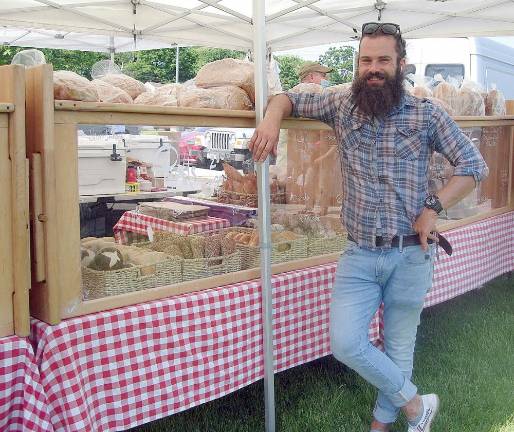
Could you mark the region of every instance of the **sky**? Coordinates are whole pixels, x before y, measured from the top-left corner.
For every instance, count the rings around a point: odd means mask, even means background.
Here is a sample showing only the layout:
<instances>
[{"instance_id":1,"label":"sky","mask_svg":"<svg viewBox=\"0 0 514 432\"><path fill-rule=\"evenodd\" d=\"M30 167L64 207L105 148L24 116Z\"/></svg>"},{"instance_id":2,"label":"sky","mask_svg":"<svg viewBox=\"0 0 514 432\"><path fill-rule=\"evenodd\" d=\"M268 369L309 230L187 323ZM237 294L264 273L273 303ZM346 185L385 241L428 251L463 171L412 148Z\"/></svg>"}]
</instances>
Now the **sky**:
<instances>
[{"instance_id":1,"label":"sky","mask_svg":"<svg viewBox=\"0 0 514 432\"><path fill-rule=\"evenodd\" d=\"M300 57L305 60L314 61L318 60L320 55L324 54L330 47L353 46L357 46L357 42L352 41L336 44L322 45L314 47L284 51L277 52L276 55L296 55ZM495 41L506 45L514 48L514 36L510 36L508 37L496 37L488 38Z\"/></svg>"}]
</instances>

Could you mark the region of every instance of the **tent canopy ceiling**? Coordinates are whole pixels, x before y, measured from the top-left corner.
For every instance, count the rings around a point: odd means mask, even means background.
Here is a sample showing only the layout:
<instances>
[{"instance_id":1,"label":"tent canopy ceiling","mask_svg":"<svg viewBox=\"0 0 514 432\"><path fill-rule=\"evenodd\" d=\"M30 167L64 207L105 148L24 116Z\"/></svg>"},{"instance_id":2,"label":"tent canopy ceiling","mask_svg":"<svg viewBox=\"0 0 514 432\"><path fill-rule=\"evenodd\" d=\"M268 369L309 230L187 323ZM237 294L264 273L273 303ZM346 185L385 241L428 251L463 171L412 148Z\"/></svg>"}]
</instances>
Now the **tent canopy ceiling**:
<instances>
[{"instance_id":1,"label":"tent canopy ceiling","mask_svg":"<svg viewBox=\"0 0 514 432\"><path fill-rule=\"evenodd\" d=\"M0 42L13 45L77 49L95 51L125 51L184 45L198 45L245 50L252 49L252 0L18 0L14 1L4 0L0 4ZM357 38L363 22L373 21L394 22L400 24L405 38L487 36L514 35L514 0L345 0L266 0L266 42L274 51L347 41Z\"/></svg>"}]
</instances>

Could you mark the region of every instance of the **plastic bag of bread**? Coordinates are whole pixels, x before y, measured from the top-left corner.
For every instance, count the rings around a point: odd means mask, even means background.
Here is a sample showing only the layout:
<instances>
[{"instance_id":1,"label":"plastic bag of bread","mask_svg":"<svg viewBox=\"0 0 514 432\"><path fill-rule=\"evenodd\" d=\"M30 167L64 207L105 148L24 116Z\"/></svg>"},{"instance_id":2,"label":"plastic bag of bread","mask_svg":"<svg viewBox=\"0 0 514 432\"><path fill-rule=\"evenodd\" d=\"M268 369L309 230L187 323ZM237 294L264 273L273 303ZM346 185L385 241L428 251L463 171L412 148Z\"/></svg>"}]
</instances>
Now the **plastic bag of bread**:
<instances>
[{"instance_id":1,"label":"plastic bag of bread","mask_svg":"<svg viewBox=\"0 0 514 432\"><path fill-rule=\"evenodd\" d=\"M453 85L445 81L441 81L434 89L433 92L433 96L438 99L444 102L451 107L454 112L456 111L457 102L456 104L458 93L457 88Z\"/></svg>"},{"instance_id":2,"label":"plastic bag of bread","mask_svg":"<svg viewBox=\"0 0 514 432\"><path fill-rule=\"evenodd\" d=\"M182 85L178 84L171 83L158 87L153 91L148 91L139 95L134 101L134 103L139 104L153 105L166 106L178 106L178 93Z\"/></svg>"},{"instance_id":3,"label":"plastic bag of bread","mask_svg":"<svg viewBox=\"0 0 514 432\"><path fill-rule=\"evenodd\" d=\"M127 75L121 74L109 74L99 78L103 81L123 90L129 94L132 99L134 99L142 93L146 91L145 85L141 82Z\"/></svg>"},{"instance_id":4,"label":"plastic bag of bread","mask_svg":"<svg viewBox=\"0 0 514 432\"><path fill-rule=\"evenodd\" d=\"M91 102L98 102L98 94L94 85L87 79L71 71L55 71L53 75L54 93L54 98L57 100L71 100Z\"/></svg>"},{"instance_id":5,"label":"plastic bag of bread","mask_svg":"<svg viewBox=\"0 0 514 432\"><path fill-rule=\"evenodd\" d=\"M228 179L239 181L243 181L243 175L235 168L231 165L225 162L223 162L223 168L226 175Z\"/></svg>"},{"instance_id":6,"label":"plastic bag of bread","mask_svg":"<svg viewBox=\"0 0 514 432\"><path fill-rule=\"evenodd\" d=\"M469 81L463 83L460 89L458 90L455 108L456 115L469 116L485 116L485 105L480 87L476 83Z\"/></svg>"},{"instance_id":7,"label":"plastic bag of bread","mask_svg":"<svg viewBox=\"0 0 514 432\"><path fill-rule=\"evenodd\" d=\"M502 116L506 115L506 104L504 95L500 91L493 87L486 95L485 100L485 115Z\"/></svg>"},{"instance_id":8,"label":"plastic bag of bread","mask_svg":"<svg viewBox=\"0 0 514 432\"><path fill-rule=\"evenodd\" d=\"M225 87L201 88L194 88L192 87L181 90L178 97L178 103L179 107L208 108L234 110L245 110L249 111L253 109L253 105L245 91L238 87L234 86L223 86Z\"/></svg>"},{"instance_id":9,"label":"plastic bag of bread","mask_svg":"<svg viewBox=\"0 0 514 432\"><path fill-rule=\"evenodd\" d=\"M448 115L455 115L455 110L444 101L436 98L434 97L429 97L425 99L427 99L447 112Z\"/></svg>"},{"instance_id":10,"label":"plastic bag of bread","mask_svg":"<svg viewBox=\"0 0 514 432\"><path fill-rule=\"evenodd\" d=\"M108 83L98 79L91 81L96 89L98 96L100 102L111 103L120 103L129 104L133 103L133 101L129 94L125 91Z\"/></svg>"},{"instance_id":11,"label":"plastic bag of bread","mask_svg":"<svg viewBox=\"0 0 514 432\"><path fill-rule=\"evenodd\" d=\"M289 90L289 92L294 93L320 93L323 91L323 87L321 85L314 83L300 83L295 86Z\"/></svg>"},{"instance_id":12,"label":"plastic bag of bread","mask_svg":"<svg viewBox=\"0 0 514 432\"><path fill-rule=\"evenodd\" d=\"M195 78L196 86L204 88L227 86L236 86L244 90L248 95L253 104L255 100L254 79L254 65L252 62L230 58L226 58L205 64L198 72Z\"/></svg>"},{"instance_id":13,"label":"plastic bag of bread","mask_svg":"<svg viewBox=\"0 0 514 432\"><path fill-rule=\"evenodd\" d=\"M415 85L412 90L412 95L419 98L425 98L432 97L433 95L432 91L427 87L425 86L419 85Z\"/></svg>"}]
</instances>

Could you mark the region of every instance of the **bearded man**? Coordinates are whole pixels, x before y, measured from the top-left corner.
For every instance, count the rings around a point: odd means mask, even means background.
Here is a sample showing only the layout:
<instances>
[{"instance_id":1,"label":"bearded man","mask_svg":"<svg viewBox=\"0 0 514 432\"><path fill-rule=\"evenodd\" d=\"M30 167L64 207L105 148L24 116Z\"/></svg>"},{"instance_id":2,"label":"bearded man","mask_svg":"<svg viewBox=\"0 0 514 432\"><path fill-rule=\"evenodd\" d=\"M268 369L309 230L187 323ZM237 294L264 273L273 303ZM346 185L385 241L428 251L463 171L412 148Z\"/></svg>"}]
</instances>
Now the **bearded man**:
<instances>
[{"instance_id":1,"label":"bearded man","mask_svg":"<svg viewBox=\"0 0 514 432\"><path fill-rule=\"evenodd\" d=\"M270 101L264 119L257 128L250 144L254 160L263 162L270 152L275 152L282 118L292 115L322 120L333 128L337 139L343 178L342 222L349 234L349 247L342 255L337 268L330 307L330 338L333 355L358 373L379 390L370 431L388 431L401 409L407 418L409 432L428 432L440 404L436 394L419 395L417 388L411 379L416 335L425 296L432 284L433 266L437 242L444 247L444 238L436 234L436 221L440 212L461 200L487 175L488 169L478 150L444 111L426 99L418 99L404 92L402 70L405 64L406 46L398 25L391 23L365 23L362 28L358 61L358 71L350 91L277 95ZM433 151L441 152L455 168L453 178L435 195L428 194L428 166ZM382 302L384 307L384 353L368 342L368 330L371 320Z\"/></svg>"}]
</instances>

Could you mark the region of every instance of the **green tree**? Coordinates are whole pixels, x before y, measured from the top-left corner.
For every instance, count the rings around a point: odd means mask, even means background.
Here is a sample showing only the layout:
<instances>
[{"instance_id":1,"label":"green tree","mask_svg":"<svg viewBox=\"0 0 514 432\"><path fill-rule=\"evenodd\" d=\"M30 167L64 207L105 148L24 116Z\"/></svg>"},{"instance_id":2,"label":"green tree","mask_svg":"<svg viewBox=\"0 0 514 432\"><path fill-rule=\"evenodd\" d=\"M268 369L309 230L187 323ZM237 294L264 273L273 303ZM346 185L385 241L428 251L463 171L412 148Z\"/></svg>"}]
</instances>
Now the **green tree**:
<instances>
[{"instance_id":1,"label":"green tree","mask_svg":"<svg viewBox=\"0 0 514 432\"><path fill-rule=\"evenodd\" d=\"M288 90L290 89L299 83L298 71L300 67L304 62L302 58L292 55L285 55L283 56L276 56L275 58L279 65L280 71L280 78L283 90Z\"/></svg>"},{"instance_id":2,"label":"green tree","mask_svg":"<svg viewBox=\"0 0 514 432\"><path fill-rule=\"evenodd\" d=\"M116 55L116 62L123 67L123 72L143 82L157 82L164 83L175 82L176 70L176 48L167 48L163 49L149 50L130 53L121 53ZM179 48L179 82L184 82L194 77L196 73L197 54L192 48Z\"/></svg>"},{"instance_id":3,"label":"green tree","mask_svg":"<svg viewBox=\"0 0 514 432\"><path fill-rule=\"evenodd\" d=\"M195 52L197 56L196 65L196 72L203 66L208 63L226 58L244 59L246 53L239 51L237 51L226 49L208 48L202 47L195 48L189 48Z\"/></svg>"},{"instance_id":4,"label":"green tree","mask_svg":"<svg viewBox=\"0 0 514 432\"><path fill-rule=\"evenodd\" d=\"M353 65L354 47L344 46L339 48L331 47L325 53L319 56L319 62L327 67L331 67L335 70L329 74L329 78L332 84L339 84L352 81L353 75Z\"/></svg>"},{"instance_id":5,"label":"green tree","mask_svg":"<svg viewBox=\"0 0 514 432\"><path fill-rule=\"evenodd\" d=\"M75 72L90 79L91 66L96 62L108 58L108 54L92 52L88 52L73 50L49 49L40 49L43 53L48 64L52 64L54 70L67 70ZM17 52L28 49L24 47L4 46L0 48L0 64L10 64L12 59Z\"/></svg>"}]
</instances>

